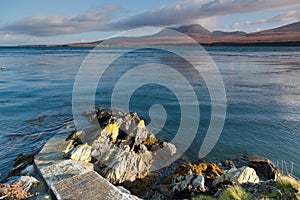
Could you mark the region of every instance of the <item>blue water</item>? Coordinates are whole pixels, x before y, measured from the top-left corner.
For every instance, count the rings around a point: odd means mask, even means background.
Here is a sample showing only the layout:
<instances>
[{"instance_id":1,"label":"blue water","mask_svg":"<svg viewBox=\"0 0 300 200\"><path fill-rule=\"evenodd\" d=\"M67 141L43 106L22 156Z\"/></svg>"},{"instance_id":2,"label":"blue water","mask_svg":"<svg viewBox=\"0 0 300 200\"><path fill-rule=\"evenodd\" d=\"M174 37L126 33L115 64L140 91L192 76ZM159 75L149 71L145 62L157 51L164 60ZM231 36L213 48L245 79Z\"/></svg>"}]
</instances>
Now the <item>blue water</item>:
<instances>
[{"instance_id":1,"label":"blue water","mask_svg":"<svg viewBox=\"0 0 300 200\"><path fill-rule=\"evenodd\" d=\"M274 163L285 161L289 171L293 162L294 164L293 176L300 177L300 78L300 47L206 47L207 51L214 61L219 69L225 85L227 100L227 114L223 131L215 147L205 158L207 160L218 161L226 159L232 159L246 152L267 157ZM81 64L92 49L80 47L0 47L0 66L5 66L5 70L0 71L0 179L12 168L13 160L21 153L25 154L38 152L47 140L72 121L72 96L73 86L76 74ZM111 71L107 71L96 91L96 105L100 107L109 107L113 85L118 78L135 63L140 64L155 60L155 62L176 66L186 75L193 86L200 104L201 118L197 135L184 157L191 161L197 161L198 152L209 125L211 114L211 109L209 93L203 81L198 77L181 61L175 59L167 53L159 51L145 50L140 54L133 52L125 56L127 59L114 62ZM132 93L129 107L131 111L136 111L148 123L152 122L148 111L153 104L162 104L167 114L167 119L163 129L156 135L161 139L171 141L179 126L181 112L176 94L166 88L156 84L151 84L141 87ZM98 50L100 58L105 60L107 55L121 53L127 49L119 47L104 48ZM176 47L187 56L197 60L197 55L188 47ZM158 67L157 72L157 79L173 80L171 75L161 74ZM186 97L188 103L189 96Z\"/></svg>"}]
</instances>

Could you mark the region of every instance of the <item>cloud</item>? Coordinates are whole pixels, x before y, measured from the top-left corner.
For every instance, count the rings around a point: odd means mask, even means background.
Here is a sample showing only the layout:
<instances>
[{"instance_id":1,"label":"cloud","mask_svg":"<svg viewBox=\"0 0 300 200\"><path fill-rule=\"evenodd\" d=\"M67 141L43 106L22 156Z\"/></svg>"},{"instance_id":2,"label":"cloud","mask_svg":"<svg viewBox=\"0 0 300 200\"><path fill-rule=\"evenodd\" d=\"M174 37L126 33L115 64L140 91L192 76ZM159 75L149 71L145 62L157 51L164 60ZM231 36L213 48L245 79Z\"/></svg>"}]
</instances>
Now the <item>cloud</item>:
<instances>
[{"instance_id":1,"label":"cloud","mask_svg":"<svg viewBox=\"0 0 300 200\"><path fill-rule=\"evenodd\" d=\"M9 24L1 28L0 31L7 34L22 34L40 37L43 36L54 36L58 35L79 33L95 31L105 31L126 30L131 28L135 28L149 26L162 27L176 25L199 23L205 27L210 28L216 28L219 16L243 13L257 12L265 10L289 8L291 7L300 6L300 0L272 0L272 3L268 0L184 0L173 4L163 6L156 9L127 17L117 21L115 15L120 12L129 12L117 6L107 6L103 8L93 8L80 15L57 16L43 15L36 15Z\"/></svg>"},{"instance_id":2,"label":"cloud","mask_svg":"<svg viewBox=\"0 0 300 200\"><path fill-rule=\"evenodd\" d=\"M88 10L83 14L79 15L57 16L43 15L45 14L32 16L19 21L14 22L3 27L0 30L5 33L9 33L22 34L34 36L51 36L58 35L79 33L88 32L107 29L107 23L113 19L116 12L124 12L124 10L116 6L111 6L103 8L93 8Z\"/></svg>"},{"instance_id":3,"label":"cloud","mask_svg":"<svg viewBox=\"0 0 300 200\"><path fill-rule=\"evenodd\" d=\"M200 19L207 19L211 17L215 17L220 16L233 14L244 13L256 12L266 10L288 8L300 5L300 0L272 0L272 3L268 0L186 0L178 3L165 6L123 19L113 24L113 26L121 28L134 28L144 26L167 26L177 24L191 24Z\"/></svg>"},{"instance_id":4,"label":"cloud","mask_svg":"<svg viewBox=\"0 0 300 200\"><path fill-rule=\"evenodd\" d=\"M249 21L245 22L246 27L247 26L250 26L262 24L271 23L276 23L287 22L291 23L292 22L296 22L300 20L300 11L298 10L291 10L293 11L288 11L267 19L265 19L254 21Z\"/></svg>"},{"instance_id":5,"label":"cloud","mask_svg":"<svg viewBox=\"0 0 300 200\"><path fill-rule=\"evenodd\" d=\"M238 22L234 22L236 23L231 24L230 28L237 31L238 30L240 29L240 24Z\"/></svg>"},{"instance_id":6,"label":"cloud","mask_svg":"<svg viewBox=\"0 0 300 200\"><path fill-rule=\"evenodd\" d=\"M13 40L14 38L15 37L9 34L4 34L3 37L4 40Z\"/></svg>"}]
</instances>

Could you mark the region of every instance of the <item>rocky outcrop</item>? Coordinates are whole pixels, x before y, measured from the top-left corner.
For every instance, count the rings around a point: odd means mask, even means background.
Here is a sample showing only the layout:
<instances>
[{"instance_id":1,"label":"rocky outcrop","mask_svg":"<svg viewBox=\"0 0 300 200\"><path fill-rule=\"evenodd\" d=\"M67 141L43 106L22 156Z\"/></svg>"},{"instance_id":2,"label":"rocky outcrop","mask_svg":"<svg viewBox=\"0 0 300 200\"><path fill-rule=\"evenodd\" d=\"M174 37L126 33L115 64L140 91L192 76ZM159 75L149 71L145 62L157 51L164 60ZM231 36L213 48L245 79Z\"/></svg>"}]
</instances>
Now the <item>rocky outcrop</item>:
<instances>
[{"instance_id":1,"label":"rocky outcrop","mask_svg":"<svg viewBox=\"0 0 300 200\"><path fill-rule=\"evenodd\" d=\"M219 183L225 181L233 181L240 184L248 182L254 183L258 183L259 182L259 178L256 173L254 169L246 166L239 168L233 168L227 171L226 172L226 173L221 176L216 177L213 182L213 186L215 186Z\"/></svg>"},{"instance_id":2,"label":"rocky outcrop","mask_svg":"<svg viewBox=\"0 0 300 200\"><path fill-rule=\"evenodd\" d=\"M132 182L138 179L143 179L150 175L151 167L162 158L171 156L177 152L175 146L169 143L160 141L146 128L144 121L140 119L136 113L127 113L119 111L110 111L105 109L103 110L98 110L95 115L90 116L86 113L89 118L89 122L93 124L98 122L102 130L97 130L93 128L75 133L72 138L74 140L80 140L83 145L81 145L72 150L71 157L74 161L93 161L95 170L105 178L114 184L118 184Z\"/></svg>"},{"instance_id":3,"label":"rocky outcrop","mask_svg":"<svg viewBox=\"0 0 300 200\"><path fill-rule=\"evenodd\" d=\"M268 159L264 158L249 156L248 156L243 159L250 163L248 165L253 168L254 168L258 175L262 180L274 180L276 181L278 177L278 172L272 163Z\"/></svg>"},{"instance_id":4,"label":"rocky outcrop","mask_svg":"<svg viewBox=\"0 0 300 200\"><path fill-rule=\"evenodd\" d=\"M162 169L154 171L164 160L176 153L176 147L170 143L161 141L154 136L146 127L144 121L140 119L136 113L127 113L119 111L111 111L106 109L95 112L85 113L90 123L97 126L76 132L59 134L49 140L38 154L34 156L34 166L33 162L33 155L21 155L16 161L15 167L7 178L7 184L21 183L21 189L25 191L25 195L42 198L49 198L49 187L57 199L80 199L84 197L88 199L140 199L138 197L156 199L189 199L198 195L220 197L228 190L237 191L241 188L256 198L275 197L285 198L287 197L299 197L300 186L296 180L287 184L287 180L281 180L281 185L277 179L278 172L269 159L247 156L231 161L216 163L201 162L196 164L189 163L181 159ZM43 177L32 178L38 174ZM289 184L290 190L285 188ZM48 187L41 188L47 184ZM75 194L73 188L77 190ZM117 187L110 183L118 185Z\"/></svg>"}]
</instances>

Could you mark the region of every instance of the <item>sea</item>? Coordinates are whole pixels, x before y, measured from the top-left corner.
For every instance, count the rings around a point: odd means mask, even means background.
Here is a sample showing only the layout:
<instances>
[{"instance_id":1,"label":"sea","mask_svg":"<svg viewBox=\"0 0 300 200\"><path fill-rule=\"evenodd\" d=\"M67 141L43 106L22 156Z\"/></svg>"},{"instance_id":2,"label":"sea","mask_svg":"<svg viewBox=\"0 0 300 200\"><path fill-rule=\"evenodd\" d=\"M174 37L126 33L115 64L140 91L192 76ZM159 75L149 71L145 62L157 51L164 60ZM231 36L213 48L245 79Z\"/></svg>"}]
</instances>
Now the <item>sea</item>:
<instances>
[{"instance_id":1,"label":"sea","mask_svg":"<svg viewBox=\"0 0 300 200\"><path fill-rule=\"evenodd\" d=\"M187 46L170 47L179 54L171 53L162 47L144 48L140 47L133 50L127 47L99 47L95 49L91 47L27 47L0 47L0 129L0 180L13 168L14 161L18 155L37 153L49 138L66 130L82 129L85 123L74 124L74 119L85 120L75 111L94 108L112 108L112 99L118 109L126 109L131 112L137 112L159 139L172 142L176 138L189 146L182 153L182 158L190 162L199 162L199 152L204 143L204 138L209 134L216 136L215 141L210 143L211 149L201 160L216 162L238 158L247 153L268 158L284 172L300 179L300 47L283 47L215 46L206 46L200 54L194 48ZM223 119L220 132L208 133L209 126L215 117ZM180 128L186 121L192 130L184 129L180 137L176 137ZM213 114L215 105L225 110L225 115ZM97 59L90 59L91 52ZM212 78L206 75L211 71ZM226 95L221 96L223 88ZM217 83L209 86L208 82ZM217 92L213 98L213 92Z\"/></svg>"}]
</instances>

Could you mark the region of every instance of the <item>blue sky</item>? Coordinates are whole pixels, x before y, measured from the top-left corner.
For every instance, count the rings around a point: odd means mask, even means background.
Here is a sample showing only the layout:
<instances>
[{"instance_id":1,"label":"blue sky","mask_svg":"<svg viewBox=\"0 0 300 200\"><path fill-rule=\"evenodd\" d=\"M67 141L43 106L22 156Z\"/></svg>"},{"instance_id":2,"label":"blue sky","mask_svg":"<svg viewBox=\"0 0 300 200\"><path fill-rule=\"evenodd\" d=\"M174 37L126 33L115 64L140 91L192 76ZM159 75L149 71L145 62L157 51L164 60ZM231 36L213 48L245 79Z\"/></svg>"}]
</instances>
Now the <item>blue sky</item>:
<instances>
[{"instance_id":1,"label":"blue sky","mask_svg":"<svg viewBox=\"0 0 300 200\"><path fill-rule=\"evenodd\" d=\"M29 0L25 1L7 0L2 0L0 10L0 46L9 45L36 44L62 44L66 43L94 41L104 39L118 32L134 28L149 26L161 27L176 26L190 24L199 24L212 31L217 30L233 31L240 30L248 32L252 32L276 27L294 22L300 21L300 0L198 0L167 0L159 1L123 0L104 0L100 1L90 0L64 0Z\"/></svg>"}]
</instances>

